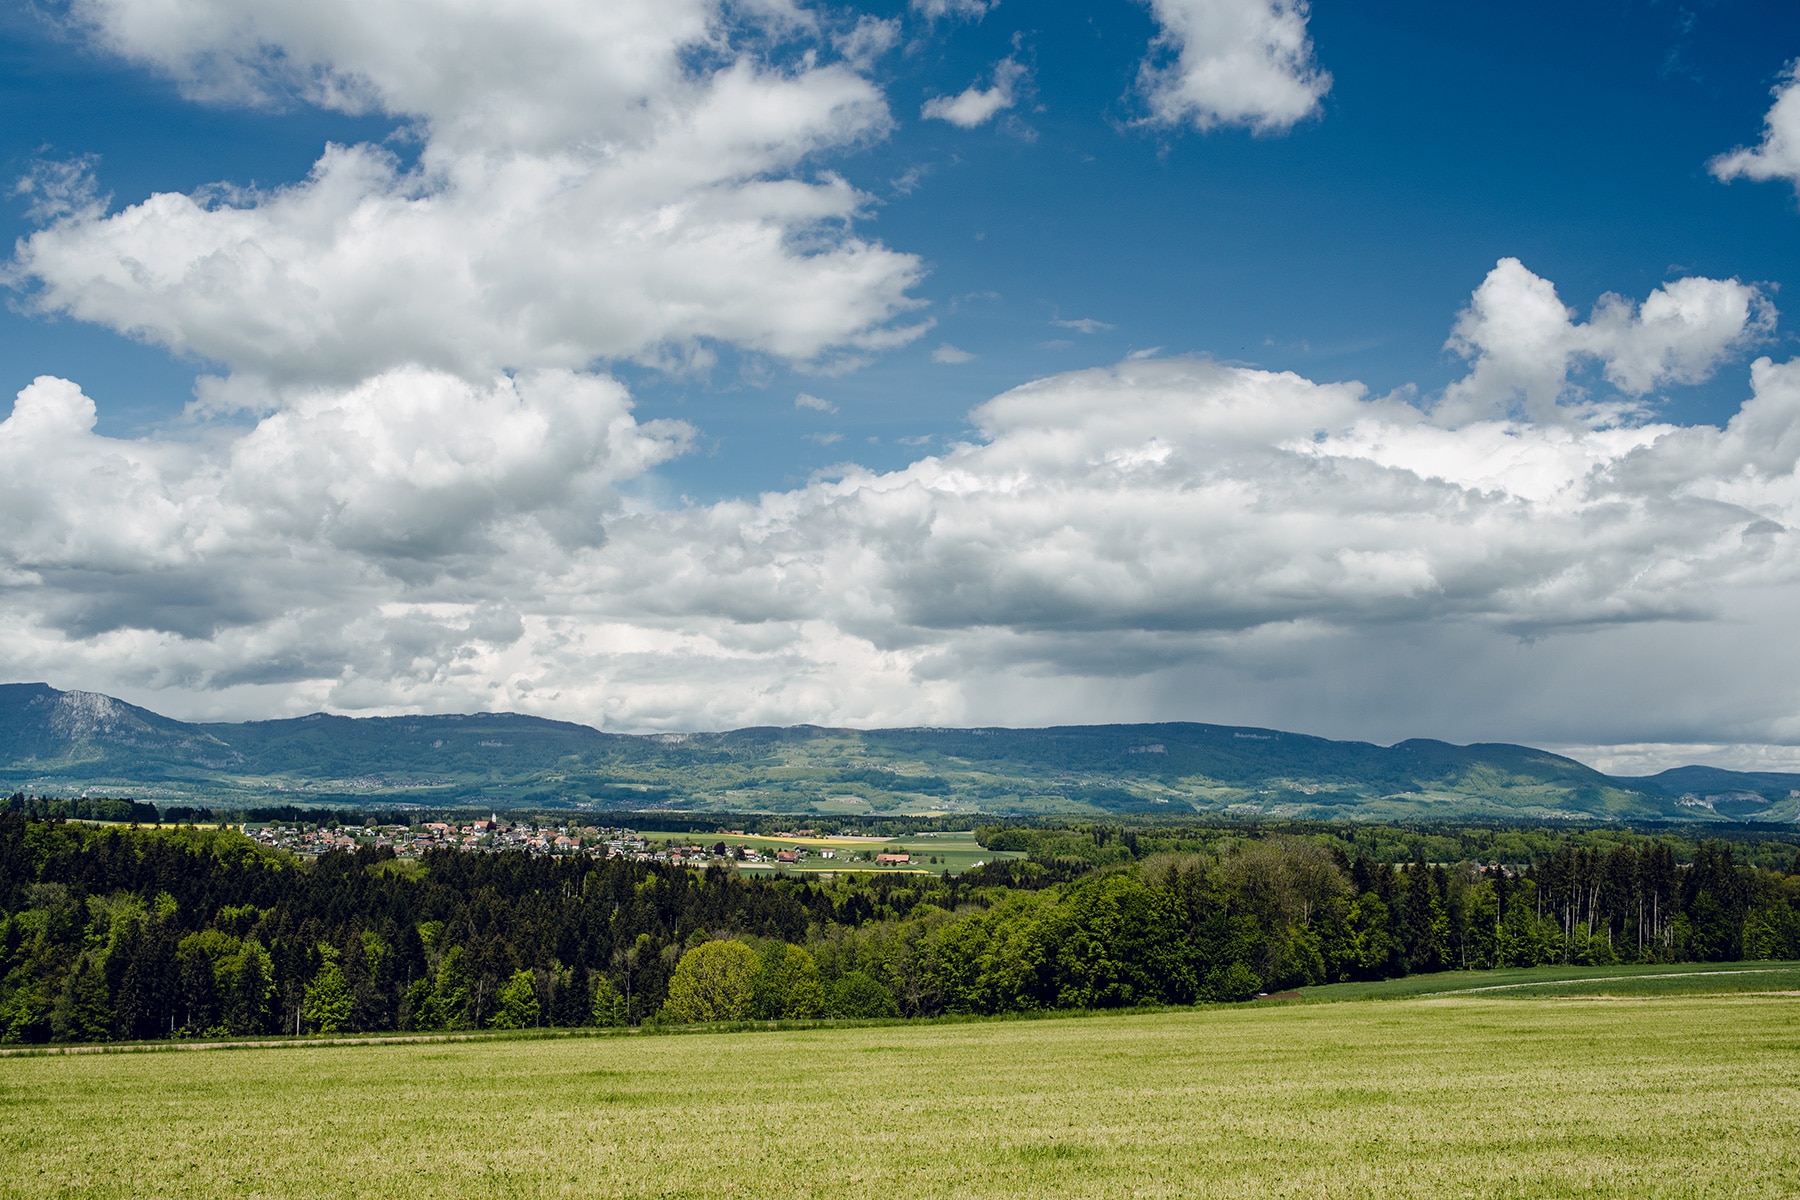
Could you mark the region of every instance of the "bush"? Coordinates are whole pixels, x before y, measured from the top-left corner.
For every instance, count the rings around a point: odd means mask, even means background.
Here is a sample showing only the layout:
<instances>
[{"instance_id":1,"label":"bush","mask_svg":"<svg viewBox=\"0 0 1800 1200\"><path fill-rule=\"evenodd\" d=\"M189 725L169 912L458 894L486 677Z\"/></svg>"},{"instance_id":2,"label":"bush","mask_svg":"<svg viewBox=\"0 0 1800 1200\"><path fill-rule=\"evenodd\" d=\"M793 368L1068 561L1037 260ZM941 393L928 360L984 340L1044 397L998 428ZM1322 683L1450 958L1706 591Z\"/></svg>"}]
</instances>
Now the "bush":
<instances>
[{"instance_id":1,"label":"bush","mask_svg":"<svg viewBox=\"0 0 1800 1200\"><path fill-rule=\"evenodd\" d=\"M1207 976L1206 985L1208 996L1213 1000L1223 1002L1234 1002L1252 999L1262 988L1262 981L1253 969L1240 961L1234 961L1225 967L1214 971Z\"/></svg>"},{"instance_id":2,"label":"bush","mask_svg":"<svg viewBox=\"0 0 1800 1200\"><path fill-rule=\"evenodd\" d=\"M874 1018L899 1016L898 1004L890 991L878 981L861 971L851 971L832 982L826 991L826 1016L845 1018Z\"/></svg>"}]
</instances>

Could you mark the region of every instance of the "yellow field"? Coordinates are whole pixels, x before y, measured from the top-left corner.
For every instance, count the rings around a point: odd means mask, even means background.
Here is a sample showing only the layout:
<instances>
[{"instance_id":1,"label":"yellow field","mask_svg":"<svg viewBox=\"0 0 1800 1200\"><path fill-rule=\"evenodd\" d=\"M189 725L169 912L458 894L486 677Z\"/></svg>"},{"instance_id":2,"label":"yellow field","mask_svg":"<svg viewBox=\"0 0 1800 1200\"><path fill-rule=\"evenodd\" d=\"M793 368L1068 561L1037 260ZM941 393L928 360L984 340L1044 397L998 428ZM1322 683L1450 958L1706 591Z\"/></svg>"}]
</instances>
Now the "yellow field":
<instances>
[{"instance_id":1,"label":"yellow field","mask_svg":"<svg viewBox=\"0 0 1800 1200\"><path fill-rule=\"evenodd\" d=\"M1800 1001L1780 996L1625 999L1455 999L1230 1008L1096 1018L759 1032L0 1059L0 1196L510 1197L515 1196L1123 1197L1792 1196L1800 1184Z\"/></svg>"}]
</instances>

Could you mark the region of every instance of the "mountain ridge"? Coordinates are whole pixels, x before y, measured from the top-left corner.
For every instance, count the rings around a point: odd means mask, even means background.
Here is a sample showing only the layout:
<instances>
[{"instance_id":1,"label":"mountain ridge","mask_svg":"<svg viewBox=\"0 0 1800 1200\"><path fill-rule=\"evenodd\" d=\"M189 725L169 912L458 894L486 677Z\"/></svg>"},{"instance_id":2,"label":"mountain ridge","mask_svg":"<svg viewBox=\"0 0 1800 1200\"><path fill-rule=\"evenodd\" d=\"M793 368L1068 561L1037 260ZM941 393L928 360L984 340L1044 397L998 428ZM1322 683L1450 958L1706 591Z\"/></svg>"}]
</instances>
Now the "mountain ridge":
<instances>
[{"instance_id":1,"label":"mountain ridge","mask_svg":"<svg viewBox=\"0 0 1800 1200\"><path fill-rule=\"evenodd\" d=\"M479 805L805 814L1156 815L1230 814L1313 819L1696 821L1793 821L1800 817L1800 775L1690 766L1643 777L1611 777L1554 752L1507 743L1456 744L1417 737L1386 746L1257 727L1177 722L1043 727L919 727L861 730L808 725L675 734L618 734L573 722L509 712L353 718L325 713L266 721L187 723L103 695L34 684L0 684L0 786L45 794L104 793L158 800L247 806L267 803Z\"/></svg>"}]
</instances>

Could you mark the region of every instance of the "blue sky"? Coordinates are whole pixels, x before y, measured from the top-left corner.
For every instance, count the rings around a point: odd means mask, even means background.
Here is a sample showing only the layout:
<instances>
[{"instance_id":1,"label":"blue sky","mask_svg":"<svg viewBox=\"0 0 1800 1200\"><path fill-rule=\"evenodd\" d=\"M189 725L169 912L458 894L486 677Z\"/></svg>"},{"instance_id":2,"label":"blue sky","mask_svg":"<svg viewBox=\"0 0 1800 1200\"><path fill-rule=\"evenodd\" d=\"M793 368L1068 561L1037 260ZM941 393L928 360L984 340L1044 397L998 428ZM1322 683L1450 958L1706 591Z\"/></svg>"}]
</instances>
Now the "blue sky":
<instances>
[{"instance_id":1,"label":"blue sky","mask_svg":"<svg viewBox=\"0 0 1800 1200\"><path fill-rule=\"evenodd\" d=\"M685 3L646 20L672 55L649 83L581 39L615 37L555 0L498 9L460 51L420 50L413 32L457 10L401 0L335 33L278 4L182 0L158 17L134 0L10 7L0 25L0 170L25 181L3 209L15 250L0 346L7 395L54 375L93 400L94 433L63 448L88 470L112 452L156 478L124 506L167 504L170 523L102 553L72 516L7 532L13 657L64 686L94 686L187 714L510 706L629 728L814 721L1250 720L1355 736L1518 737L1649 763L1702 746L1747 763L1800 743L1800 699L1775 668L1730 706L1647 702L1644 692L1725 689L1714 638L1769 638L1792 547L1724 563L1720 527L1660 508L1701 497L1786 530L1784 484L1748 497L1710 466L1634 498L1644 529L1588 543L1601 491L1623 486L1625 444L1663 455L1732 420L1752 393L1750 361L1796 354L1783 299L1800 283L1794 174L1772 142L1748 177L1726 181L1717 157L1759 143L1800 44L1800 10L1749 4L1294 5L1283 0L1181 0L1084 6L940 0L835 7ZM923 471L925 495L957 497L956 472L1003 471L1066 498L1080 489L1021 448L1086 430L1109 463L1143 439L1190 453L1198 475L1164 480L1170 506L1223 481L1259 489L1273 466L1226 463L1219 429L1182 424L1261 372L1293 372L1312 390L1354 380L1369 421L1408 421L1377 405L1389 393L1429 425L1344 457L1468 490L1413 514L1430 533L1380 543L1367 521L1291 549L1290 569L1213 552L1207 517L1173 530L1086 528L1081 513L1110 510L1108 483L1060 518L987 510L909 518L975 530L963 548L910 542L903 585L852 562L880 544L836 480L870 479L859 512ZM533 409L548 446L575 444L557 421L622 420L573 467L522 460L516 480L445 446L500 409L432 410L406 429L411 463L441 451L476 474L440 496L329 479L402 436L389 426L326 452L299 431L416 411L404 371L446 371L468 387L566 369L610 390ZM275 198L301 195L327 144L371 147L364 200L439 216L377 229L386 266L356 276L348 215L329 237ZM1568 557L1547 567L1494 551L1476 585L1439 555L1469 503L1505 492ZM769 187L791 184L828 217L760 216L786 240L717 270L643 231L652 213L706 214L692 247L741 236ZM1302 34L1299 57L1258 59L1199 104L1163 108L1145 68L1224 60L1232 28ZM1575 311L1554 379L1527 386L1500 340L1533 285ZM1681 280L1712 307L1664 343L1648 322L1601 336L1581 324L1608 292L1639 304ZM788 117L774 133L668 133L706 108L736 63ZM1489 431L1558 455L1579 428L1590 473L1543 493L1492 466ZM268 442L322 475L242 510L228 461ZM236 211L262 224L219 252L313 280L303 298L195 266ZM995 398L1030 382L1143 420L1094 434L1087 419L1020 416ZM481 291L421 283L414 315L395 278L432 272L490 236ZM577 72L572 98L480 58L484 38ZM930 102L1010 81L1006 104L969 127L923 115ZM181 279L133 293L133 255L187 254ZM1566 708L1535 702L1538 671L1580 671ZM1196 355L1240 374L1128 378L1137 362L1181 374ZM261 192L210 192L185 216L145 203L222 184ZM254 528L287 567L278 569L218 531ZM686 563L648 598L636 591L644 563ZM538 169L561 172L563 193L507 191ZM1490 281L1488 323L1445 347ZM615 150L650 164L628 184L606 182ZM1263 496L1285 514L1263 543L1320 514ZM281 600L295 562L328 582ZM555 207L585 180L605 195L577 212ZM1349 472L1336 479L1358 506L1382 487ZM553 226L571 254L526 244ZM406 513L460 513L454 533ZM42 207L62 163L63 209ZM969 574L975 546L1004 564Z\"/></svg>"},{"instance_id":2,"label":"blue sky","mask_svg":"<svg viewBox=\"0 0 1800 1200\"><path fill-rule=\"evenodd\" d=\"M1156 26L1144 5L1002 5L982 18L908 31L917 41L877 67L899 123L891 137L828 162L875 200L863 231L924 259L930 273L916 292L938 324L927 337L843 376L823 377L726 362L698 378L626 369L646 414L680 416L700 425L705 448L661 472L678 491L703 500L795 484L843 458L891 468L913 455L900 437L960 437L970 408L1018 382L1154 347L1391 388L1441 389L1461 364L1442 350L1449 317L1499 257L1516 255L1582 310L1606 290L1635 295L1681 273L1791 283L1800 264L1792 194L1782 187L1723 186L1705 170L1711 156L1753 139L1780 71L1800 47L1800 11L1753 4L1437 5L1319 6L1308 22L1320 61L1334 79L1319 116L1280 136L1145 128L1135 77ZM274 110L190 103L167 77L129 67L17 6L5 20L6 170L18 177L42 156L96 155L99 185L119 203L218 181L275 185L303 178L326 141L385 140L403 123L387 117L352 118L293 102ZM195 365L99 328L12 313L0 342L9 393L45 371L82 379L100 405L102 430L131 432L165 421L191 399ZM974 131L917 116L926 98L962 90L1011 55L1030 66L1030 100ZM1742 398L1741 380L1730 376L1663 396L1666 412L1683 420L1724 421ZM791 405L801 391L839 407L830 420ZM929 357L945 341L977 357L948 366ZM12 238L30 231L22 198L7 208ZM1085 318L1111 326L1086 334L1050 323ZM900 19L905 3L860 10Z\"/></svg>"}]
</instances>

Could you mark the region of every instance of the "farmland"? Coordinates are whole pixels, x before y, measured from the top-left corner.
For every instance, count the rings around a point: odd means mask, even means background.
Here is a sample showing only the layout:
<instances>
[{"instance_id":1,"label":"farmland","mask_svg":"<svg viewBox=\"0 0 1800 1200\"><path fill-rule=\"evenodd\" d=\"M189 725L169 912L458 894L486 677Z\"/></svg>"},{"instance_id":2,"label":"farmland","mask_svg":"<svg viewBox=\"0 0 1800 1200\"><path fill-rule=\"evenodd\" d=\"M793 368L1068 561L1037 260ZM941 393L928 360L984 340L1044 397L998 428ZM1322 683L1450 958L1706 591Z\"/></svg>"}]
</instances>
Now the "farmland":
<instances>
[{"instance_id":1,"label":"farmland","mask_svg":"<svg viewBox=\"0 0 1800 1200\"><path fill-rule=\"evenodd\" d=\"M801 847L807 856L789 869L831 872L899 871L959 874L985 862L1025 857L1022 853L985 849L972 831L923 832L900 838L848 836L810 836L781 838L751 834L704 834L644 831L639 834L650 846L724 843L757 851L763 858L762 862L740 864L739 869L751 872L781 870L785 865L774 860L777 852ZM872 860L879 854L906 854L912 860L905 864L879 864ZM830 850L832 858L821 856Z\"/></svg>"},{"instance_id":2,"label":"farmland","mask_svg":"<svg viewBox=\"0 0 1800 1200\"><path fill-rule=\"evenodd\" d=\"M0 1061L0 1196L946 1196L1770 1196L1790 1194L1800 1161L1791 1133L1800 1110L1793 1065L1800 1046L1800 1001L1773 995L1574 999L1509 996L1259 1005L1093 1017L658 1036L619 1034L568 1038L26 1058Z\"/></svg>"}]
</instances>

